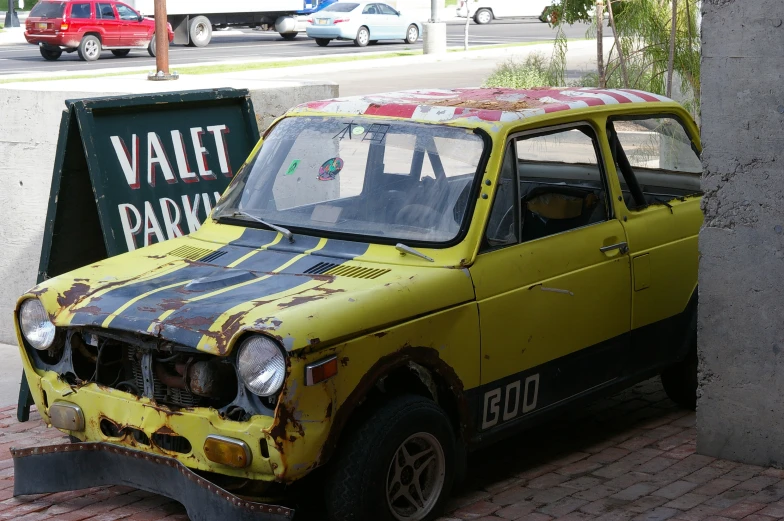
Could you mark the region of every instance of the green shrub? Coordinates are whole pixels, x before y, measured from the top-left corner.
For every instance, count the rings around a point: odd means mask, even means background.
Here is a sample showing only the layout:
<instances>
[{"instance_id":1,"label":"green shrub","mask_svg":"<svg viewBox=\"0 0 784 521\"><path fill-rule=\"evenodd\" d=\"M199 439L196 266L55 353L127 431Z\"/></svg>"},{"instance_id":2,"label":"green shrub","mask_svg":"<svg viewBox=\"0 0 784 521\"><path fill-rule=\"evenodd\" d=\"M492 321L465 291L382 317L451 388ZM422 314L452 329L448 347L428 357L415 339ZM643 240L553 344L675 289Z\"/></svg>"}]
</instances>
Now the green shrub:
<instances>
[{"instance_id":1,"label":"green shrub","mask_svg":"<svg viewBox=\"0 0 784 521\"><path fill-rule=\"evenodd\" d=\"M4 20L4 15L8 8L8 0L0 0L0 21ZM23 11L28 11L32 9L32 7L36 4L38 0L24 0L24 6ZM15 3L16 10L18 11L18 3Z\"/></svg>"},{"instance_id":2,"label":"green shrub","mask_svg":"<svg viewBox=\"0 0 784 521\"><path fill-rule=\"evenodd\" d=\"M547 60L543 55L536 53L531 53L523 63L513 58L498 65L493 73L484 82L484 87L502 87L520 89L525 89L552 85Z\"/></svg>"}]
</instances>

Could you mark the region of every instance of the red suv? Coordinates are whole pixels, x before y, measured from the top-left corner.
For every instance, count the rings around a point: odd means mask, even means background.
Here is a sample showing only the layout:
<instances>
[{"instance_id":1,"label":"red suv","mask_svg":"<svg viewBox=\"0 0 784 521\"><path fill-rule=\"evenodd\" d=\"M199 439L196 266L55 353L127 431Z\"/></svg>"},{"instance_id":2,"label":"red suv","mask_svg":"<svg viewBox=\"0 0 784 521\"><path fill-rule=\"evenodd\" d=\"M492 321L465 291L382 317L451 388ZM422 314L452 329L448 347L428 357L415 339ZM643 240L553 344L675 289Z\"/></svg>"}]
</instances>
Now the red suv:
<instances>
[{"instance_id":1,"label":"red suv","mask_svg":"<svg viewBox=\"0 0 784 521\"><path fill-rule=\"evenodd\" d=\"M82 60L93 61L99 58L102 50L110 50L115 56L122 57L128 55L132 49L147 49L151 56L155 56L155 20L145 18L126 4L110 0L44 0L34 6L26 22L25 37L29 43L38 45L42 56L47 60L57 60L64 51L69 53L76 51ZM169 41L173 41L173 32L171 26L167 24Z\"/></svg>"}]
</instances>

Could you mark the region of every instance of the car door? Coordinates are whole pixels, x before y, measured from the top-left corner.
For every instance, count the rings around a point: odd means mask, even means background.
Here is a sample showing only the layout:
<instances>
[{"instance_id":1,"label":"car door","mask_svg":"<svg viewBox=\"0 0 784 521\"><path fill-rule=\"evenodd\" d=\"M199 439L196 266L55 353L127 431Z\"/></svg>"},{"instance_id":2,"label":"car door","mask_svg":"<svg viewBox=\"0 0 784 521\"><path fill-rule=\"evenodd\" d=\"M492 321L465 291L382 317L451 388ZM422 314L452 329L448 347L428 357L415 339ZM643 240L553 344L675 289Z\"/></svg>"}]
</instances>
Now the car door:
<instances>
[{"instance_id":1,"label":"car door","mask_svg":"<svg viewBox=\"0 0 784 521\"><path fill-rule=\"evenodd\" d=\"M70 4L69 27L69 32L80 37L86 30L90 26L94 24L92 8L94 6L89 2L74 2Z\"/></svg>"},{"instance_id":2,"label":"car door","mask_svg":"<svg viewBox=\"0 0 784 521\"><path fill-rule=\"evenodd\" d=\"M117 2L116 7L121 24L121 36L118 45L132 47L137 46L146 46L149 42L149 37L147 28L139 19L139 14L127 5Z\"/></svg>"},{"instance_id":3,"label":"car door","mask_svg":"<svg viewBox=\"0 0 784 521\"><path fill-rule=\"evenodd\" d=\"M121 39L121 34L122 30L120 21L111 2L99 2L95 4L96 8L96 21L103 31L102 38L102 45L105 47L117 47Z\"/></svg>"},{"instance_id":4,"label":"car door","mask_svg":"<svg viewBox=\"0 0 784 521\"><path fill-rule=\"evenodd\" d=\"M387 38L396 39L403 39L406 37L407 27L398 12L390 6L382 3L378 3L377 6L382 14L386 28L385 33Z\"/></svg>"},{"instance_id":5,"label":"car door","mask_svg":"<svg viewBox=\"0 0 784 521\"><path fill-rule=\"evenodd\" d=\"M470 271L475 285L481 324L481 383L477 407L480 412L476 428L485 433L507 426L596 388L608 385L621 376L629 342L630 320L630 265L623 226L614 215L596 130L588 122L516 135L509 142L482 249Z\"/></svg>"},{"instance_id":6,"label":"car door","mask_svg":"<svg viewBox=\"0 0 784 521\"><path fill-rule=\"evenodd\" d=\"M365 5L362 12L362 23L367 26L369 30L371 40L387 39L389 27L385 18L377 4L374 3Z\"/></svg>"},{"instance_id":7,"label":"car door","mask_svg":"<svg viewBox=\"0 0 784 521\"><path fill-rule=\"evenodd\" d=\"M694 312L686 307L696 304L696 286L698 267L698 236L703 220L700 204L702 167L696 127L686 115L656 114L610 118L607 131L623 195L623 204L629 216L623 223L628 239L633 275L632 310L632 345L642 366L661 365L683 354L683 337Z\"/></svg>"}]
</instances>

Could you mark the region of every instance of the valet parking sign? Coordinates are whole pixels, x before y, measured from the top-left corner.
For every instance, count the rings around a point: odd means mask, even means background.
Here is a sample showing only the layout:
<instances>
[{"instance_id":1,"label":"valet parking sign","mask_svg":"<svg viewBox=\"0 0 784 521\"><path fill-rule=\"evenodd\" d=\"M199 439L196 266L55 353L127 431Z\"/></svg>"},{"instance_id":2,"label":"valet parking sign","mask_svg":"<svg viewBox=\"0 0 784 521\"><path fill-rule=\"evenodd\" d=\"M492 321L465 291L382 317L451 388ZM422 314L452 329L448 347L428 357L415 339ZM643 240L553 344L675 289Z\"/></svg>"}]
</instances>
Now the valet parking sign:
<instances>
[{"instance_id":1,"label":"valet parking sign","mask_svg":"<svg viewBox=\"0 0 784 521\"><path fill-rule=\"evenodd\" d=\"M259 139L255 115L247 90L220 89L215 90L66 101L67 109L62 118L39 274L40 281L101 259L188 234L199 228Z\"/></svg>"}]
</instances>

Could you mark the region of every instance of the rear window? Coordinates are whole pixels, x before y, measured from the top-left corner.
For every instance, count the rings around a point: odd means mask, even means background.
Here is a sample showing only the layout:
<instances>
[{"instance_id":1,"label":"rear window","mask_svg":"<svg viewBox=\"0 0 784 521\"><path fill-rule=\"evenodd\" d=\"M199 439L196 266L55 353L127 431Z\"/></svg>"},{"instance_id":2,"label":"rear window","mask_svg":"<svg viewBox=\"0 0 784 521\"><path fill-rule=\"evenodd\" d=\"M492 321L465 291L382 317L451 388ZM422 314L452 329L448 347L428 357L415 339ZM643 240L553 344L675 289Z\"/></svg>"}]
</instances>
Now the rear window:
<instances>
[{"instance_id":1,"label":"rear window","mask_svg":"<svg viewBox=\"0 0 784 521\"><path fill-rule=\"evenodd\" d=\"M65 10L65 2L40 2L34 6L30 13L29 17L48 18L62 18Z\"/></svg>"},{"instance_id":2,"label":"rear window","mask_svg":"<svg viewBox=\"0 0 784 521\"><path fill-rule=\"evenodd\" d=\"M330 5L323 9L322 12L349 12L353 10L360 5L356 3L349 3L339 2Z\"/></svg>"}]
</instances>

